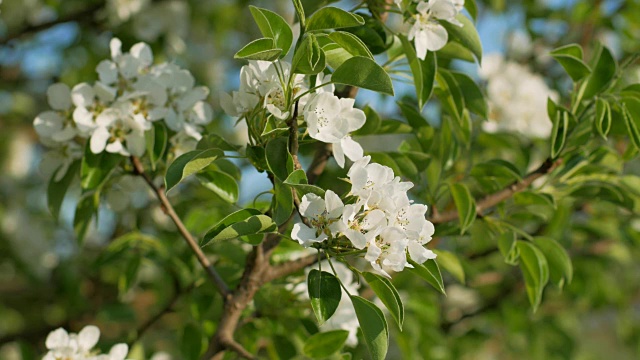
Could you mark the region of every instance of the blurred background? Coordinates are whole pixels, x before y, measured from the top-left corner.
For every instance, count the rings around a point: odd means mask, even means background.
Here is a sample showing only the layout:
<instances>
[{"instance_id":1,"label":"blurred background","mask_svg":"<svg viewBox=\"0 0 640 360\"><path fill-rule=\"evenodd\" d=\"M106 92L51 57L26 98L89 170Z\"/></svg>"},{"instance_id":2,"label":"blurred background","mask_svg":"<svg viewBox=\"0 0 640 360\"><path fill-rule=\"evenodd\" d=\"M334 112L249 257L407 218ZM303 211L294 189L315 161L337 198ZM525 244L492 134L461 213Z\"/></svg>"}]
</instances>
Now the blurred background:
<instances>
[{"instance_id":1,"label":"blurred background","mask_svg":"<svg viewBox=\"0 0 640 360\"><path fill-rule=\"evenodd\" d=\"M248 4L271 9L293 22L293 8L288 0L188 0L3 0L0 9L0 359L34 359L43 356L45 335L60 325L77 332L85 324L98 324L103 332L101 347L125 340L134 345L130 358L196 358L219 313L220 299L212 290L201 286L192 271L197 268L188 250L176 239L174 230L138 179L122 175L114 183L83 245L77 244L71 222L80 189L73 190L64 202L58 223L47 210L46 195L50 172L42 161L45 150L32 127L34 116L47 109L46 88L58 80L69 85L96 80L95 66L109 55L109 40L117 35L127 48L140 40L152 45L156 62L172 62L192 71L198 84L210 87L215 119L208 128L237 144L245 143L244 129L221 111L216 93L237 88L240 63L232 58L237 49L260 35L248 9ZM559 235L574 261L574 280L561 290L549 286L539 312L532 314L517 272L504 262L493 241L476 228L475 236L437 239L435 245L459 254L467 276L464 285L447 275L447 298L402 273L394 280L408 297L405 332L393 331L390 358L433 359L636 359L640 358L640 222L633 216L620 216L613 204L560 202L553 218L543 222L547 231ZM636 0L480 0L477 25L486 55L498 52L546 77L549 86L565 98L572 82L548 55L550 49L573 42L583 45L587 59L595 41L607 45L619 60L640 50L640 3ZM282 351L292 343L282 319L313 322L306 305L287 293L285 284L275 284L261 292L254 303L257 316L238 340L275 358L289 358ZM235 207L196 187L185 189L172 199L193 233L200 234ZM255 197L271 186L266 177L240 161L240 205L269 201L268 196ZM216 258L224 274L232 278L242 271L245 249L236 245L220 244L207 248ZM356 103L369 105L386 118L400 117L394 100L362 90ZM329 3L351 10L359 2L306 0L307 11ZM477 64L455 61L453 65L479 80ZM404 82L396 82L396 99L412 96L413 90ZM438 108L435 104L425 109L426 118L437 124ZM362 141L366 151L385 150L378 141ZM640 81L640 70L632 68L625 76L628 83ZM400 16L390 16L389 26L397 30L403 25ZM636 160L625 170L639 175L640 167ZM354 350L354 359L363 356L362 345ZM144 328L156 313L162 317ZM296 247L284 245L283 255ZM328 172L340 172L332 162ZM285 311L281 306L283 300L291 303ZM260 336L266 332L274 342Z\"/></svg>"}]
</instances>

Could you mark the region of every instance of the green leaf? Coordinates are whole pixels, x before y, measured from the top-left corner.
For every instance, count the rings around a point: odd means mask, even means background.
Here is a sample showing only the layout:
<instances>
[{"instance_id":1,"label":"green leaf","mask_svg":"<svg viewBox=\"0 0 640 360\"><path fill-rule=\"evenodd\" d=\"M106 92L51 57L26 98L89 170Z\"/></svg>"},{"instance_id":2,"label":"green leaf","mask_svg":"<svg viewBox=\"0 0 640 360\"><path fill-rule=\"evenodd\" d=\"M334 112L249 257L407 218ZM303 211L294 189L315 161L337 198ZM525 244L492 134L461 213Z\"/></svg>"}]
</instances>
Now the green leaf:
<instances>
[{"instance_id":1,"label":"green leaf","mask_svg":"<svg viewBox=\"0 0 640 360\"><path fill-rule=\"evenodd\" d=\"M127 292L134 283L138 273L139 268L141 264L141 256L133 256L128 259L125 266L118 279L118 291L121 297Z\"/></svg>"},{"instance_id":2,"label":"green leaf","mask_svg":"<svg viewBox=\"0 0 640 360\"><path fill-rule=\"evenodd\" d=\"M270 217L262 214L260 215L253 215L243 220L234 223L224 228L218 233L213 236L211 231L205 235L205 242L203 246L207 244L211 241L219 241L235 239L243 236L268 233L272 233L277 230L277 226Z\"/></svg>"},{"instance_id":3,"label":"green leaf","mask_svg":"<svg viewBox=\"0 0 640 360\"><path fill-rule=\"evenodd\" d=\"M123 156L104 151L98 154L94 154L91 150L88 142L87 142L82 160L81 169L81 187L85 190L93 190L103 185L106 181L111 173L120 163L123 159Z\"/></svg>"},{"instance_id":4,"label":"green leaf","mask_svg":"<svg viewBox=\"0 0 640 360\"><path fill-rule=\"evenodd\" d=\"M245 152L247 158L250 162L257 170L261 172L268 169L268 166L266 160L265 148L261 146L252 146L248 145L246 149L246 154Z\"/></svg>"},{"instance_id":5,"label":"green leaf","mask_svg":"<svg viewBox=\"0 0 640 360\"><path fill-rule=\"evenodd\" d=\"M278 226L286 222L290 217L294 209L292 189L288 186L284 185L282 181L278 179L274 179L274 191L275 191L272 202L273 215L273 219Z\"/></svg>"},{"instance_id":6,"label":"green leaf","mask_svg":"<svg viewBox=\"0 0 640 360\"><path fill-rule=\"evenodd\" d=\"M422 115L419 110L414 107L415 106L401 101L397 102L403 115L411 127L415 129L418 129L422 127L430 127L430 125L426 119Z\"/></svg>"},{"instance_id":7,"label":"green leaf","mask_svg":"<svg viewBox=\"0 0 640 360\"><path fill-rule=\"evenodd\" d=\"M307 281L309 297L313 310L320 325L324 324L335 312L339 304L342 294L342 290L339 281L334 275L324 271L314 269L309 272Z\"/></svg>"},{"instance_id":8,"label":"green leaf","mask_svg":"<svg viewBox=\"0 0 640 360\"><path fill-rule=\"evenodd\" d=\"M431 285L437 290L443 294L446 294L444 287L444 285L439 267L435 260L427 260L424 264L419 264L409 258L408 262L415 267L408 270L412 273L420 277Z\"/></svg>"},{"instance_id":9,"label":"green leaf","mask_svg":"<svg viewBox=\"0 0 640 360\"><path fill-rule=\"evenodd\" d=\"M637 111L640 111L640 100L630 97L626 97L624 101L621 106L627 132L631 140L631 142L637 150L640 150L640 113Z\"/></svg>"},{"instance_id":10,"label":"green leaf","mask_svg":"<svg viewBox=\"0 0 640 360\"><path fill-rule=\"evenodd\" d=\"M567 111L561 110L563 111L557 111L554 117L552 130L551 137L551 158L556 159L560 154L564 147L566 141L567 135L569 128L569 115Z\"/></svg>"},{"instance_id":11,"label":"green leaf","mask_svg":"<svg viewBox=\"0 0 640 360\"><path fill-rule=\"evenodd\" d=\"M476 2L475 0L467 0L464 2L464 6L467 10L471 16L474 21L478 20L477 19L477 15L478 11L477 7Z\"/></svg>"},{"instance_id":12,"label":"green leaf","mask_svg":"<svg viewBox=\"0 0 640 360\"><path fill-rule=\"evenodd\" d=\"M437 69L437 60L434 52L428 52L424 60L419 59L417 56L414 48L405 36L399 36L413 76L413 80L416 91L416 96L418 100L418 107L421 111L428 101L432 93Z\"/></svg>"},{"instance_id":13,"label":"green leaf","mask_svg":"<svg viewBox=\"0 0 640 360\"><path fill-rule=\"evenodd\" d=\"M205 246L215 239L222 231L236 223L244 221L254 216L258 216L263 214L259 210L255 209L248 208L246 209L242 209L230 214L221 220L208 231L205 235L201 244L201 248Z\"/></svg>"},{"instance_id":14,"label":"green leaf","mask_svg":"<svg viewBox=\"0 0 640 360\"><path fill-rule=\"evenodd\" d=\"M248 6L262 34L266 38L273 38L276 48L282 49L281 57L286 56L291 46L293 39L293 33L288 23L278 14L269 10L260 8L253 6Z\"/></svg>"},{"instance_id":15,"label":"green leaf","mask_svg":"<svg viewBox=\"0 0 640 360\"><path fill-rule=\"evenodd\" d=\"M389 336L388 325L381 310L373 303L361 297L352 295L350 297L355 310L358 321L365 340L366 345L373 360L384 360L388 350Z\"/></svg>"},{"instance_id":16,"label":"green leaf","mask_svg":"<svg viewBox=\"0 0 640 360\"><path fill-rule=\"evenodd\" d=\"M313 14L306 20L306 31L310 31L345 28L363 25L365 23L363 18L360 16L346 11L336 7L324 7Z\"/></svg>"},{"instance_id":17,"label":"green leaf","mask_svg":"<svg viewBox=\"0 0 640 360\"><path fill-rule=\"evenodd\" d=\"M60 208L69 187L77 175L81 162L76 159L67 169L67 171L63 177L58 181L55 180L56 176L62 169L62 167L58 168L51 177L47 190L47 201L48 207L55 220L58 220Z\"/></svg>"},{"instance_id":18,"label":"green leaf","mask_svg":"<svg viewBox=\"0 0 640 360\"><path fill-rule=\"evenodd\" d=\"M384 69L373 60L369 58L360 56L356 56L347 60L335 70L332 76L332 82L337 83L344 84L379 92L393 96L394 92L391 79Z\"/></svg>"},{"instance_id":19,"label":"green leaf","mask_svg":"<svg viewBox=\"0 0 640 360\"><path fill-rule=\"evenodd\" d=\"M460 260L456 255L451 252L443 250L435 250L434 248L433 252L437 254L438 264L457 279L460 283L465 284L465 273L464 269Z\"/></svg>"},{"instance_id":20,"label":"green leaf","mask_svg":"<svg viewBox=\"0 0 640 360\"><path fill-rule=\"evenodd\" d=\"M533 241L534 243L547 259L549 268L549 273L551 281L561 287L563 286L564 282L571 283L573 274L573 269L570 257L565 249L557 242L554 239L546 237L536 237Z\"/></svg>"},{"instance_id":21,"label":"green leaf","mask_svg":"<svg viewBox=\"0 0 640 360\"><path fill-rule=\"evenodd\" d=\"M182 335L182 339L180 343L180 349L182 354L186 360L195 360L199 358L202 348L203 335L199 327L198 327L193 324L187 324L184 328Z\"/></svg>"},{"instance_id":22,"label":"green leaf","mask_svg":"<svg viewBox=\"0 0 640 360\"><path fill-rule=\"evenodd\" d=\"M329 34L328 37L350 54L354 56L360 56L367 57L373 60L373 56L369 50L363 42L356 36L351 33L347 32L340 31L336 31Z\"/></svg>"},{"instance_id":23,"label":"green leaf","mask_svg":"<svg viewBox=\"0 0 640 360\"><path fill-rule=\"evenodd\" d=\"M614 77L617 71L617 63L610 51L605 47L601 47L597 62L590 76L586 80L583 87L582 99L588 99L600 93L606 89Z\"/></svg>"},{"instance_id":24,"label":"green leaf","mask_svg":"<svg viewBox=\"0 0 640 360\"><path fill-rule=\"evenodd\" d=\"M462 93L466 107L472 112L480 116L484 119L488 119L488 105L480 89L474 80L467 75L459 72L452 72L451 73L455 79Z\"/></svg>"},{"instance_id":25,"label":"green leaf","mask_svg":"<svg viewBox=\"0 0 640 360\"><path fill-rule=\"evenodd\" d=\"M279 180L285 180L292 171L294 166L292 157L288 149L288 138L284 137L280 137L272 140L267 144L265 149L266 161L269 169Z\"/></svg>"},{"instance_id":26,"label":"green leaf","mask_svg":"<svg viewBox=\"0 0 640 360\"><path fill-rule=\"evenodd\" d=\"M239 151L241 148L241 146L235 145L228 142L217 134L207 134L199 141L196 147L197 150L204 150L212 148L218 148L224 151Z\"/></svg>"},{"instance_id":27,"label":"green leaf","mask_svg":"<svg viewBox=\"0 0 640 360\"><path fill-rule=\"evenodd\" d=\"M330 356L342 348L349 335L349 332L345 330L332 330L334 331L320 332L313 335L306 340L303 349L304 355L313 359L322 359Z\"/></svg>"},{"instance_id":28,"label":"green leaf","mask_svg":"<svg viewBox=\"0 0 640 360\"><path fill-rule=\"evenodd\" d=\"M583 55L582 48L577 44L570 44L557 48L550 52L550 55L560 63L575 83L579 81L591 73L591 69L582 61Z\"/></svg>"},{"instance_id":29,"label":"green leaf","mask_svg":"<svg viewBox=\"0 0 640 360\"><path fill-rule=\"evenodd\" d=\"M449 38L458 42L473 53L480 63L482 60L482 45L478 34L474 24L469 18L462 14L458 14L456 18L463 26L454 25L446 21L440 22L446 29L449 35Z\"/></svg>"},{"instance_id":30,"label":"green leaf","mask_svg":"<svg viewBox=\"0 0 640 360\"><path fill-rule=\"evenodd\" d=\"M511 231L507 231L499 235L498 240L498 248L503 256L506 263L513 266L517 265L518 256L517 247L516 249L517 236L515 232Z\"/></svg>"},{"instance_id":31,"label":"green leaf","mask_svg":"<svg viewBox=\"0 0 640 360\"><path fill-rule=\"evenodd\" d=\"M161 121L153 122L152 130L145 133L146 139L147 153L149 157L152 172L156 170L156 164L164 155L168 145L168 139L167 128Z\"/></svg>"},{"instance_id":32,"label":"green leaf","mask_svg":"<svg viewBox=\"0 0 640 360\"><path fill-rule=\"evenodd\" d=\"M304 171L304 170L299 169L294 171L288 176L283 183L295 189L301 197L308 193L312 193L321 197L324 198L325 192L322 188L312 185L308 184L308 180Z\"/></svg>"},{"instance_id":33,"label":"green leaf","mask_svg":"<svg viewBox=\"0 0 640 360\"><path fill-rule=\"evenodd\" d=\"M347 28L344 30L357 36L367 47L373 55L379 54L386 51L390 45L385 29L378 20L372 17L362 14L362 15L365 20L365 24L361 26Z\"/></svg>"},{"instance_id":34,"label":"green leaf","mask_svg":"<svg viewBox=\"0 0 640 360\"><path fill-rule=\"evenodd\" d=\"M215 160L220 157L225 156L221 149L212 148L214 149L200 150L196 150L188 152L175 159L168 168L165 177L165 183L166 191L170 190L187 177L205 168Z\"/></svg>"},{"instance_id":35,"label":"green leaf","mask_svg":"<svg viewBox=\"0 0 640 360\"><path fill-rule=\"evenodd\" d=\"M322 72L326 66L326 56L315 35L307 33L304 38L300 46L296 49L292 63L293 73L313 75Z\"/></svg>"},{"instance_id":36,"label":"green leaf","mask_svg":"<svg viewBox=\"0 0 640 360\"><path fill-rule=\"evenodd\" d=\"M441 59L457 59L472 63L475 63L475 58L472 52L468 49L459 43L454 41L450 41L441 49L437 51L437 57Z\"/></svg>"},{"instance_id":37,"label":"green leaf","mask_svg":"<svg viewBox=\"0 0 640 360\"><path fill-rule=\"evenodd\" d=\"M594 119L594 127L598 134L605 139L610 131L612 122L612 117L611 108L608 102L600 98L596 99L596 115Z\"/></svg>"},{"instance_id":38,"label":"green leaf","mask_svg":"<svg viewBox=\"0 0 640 360\"><path fill-rule=\"evenodd\" d=\"M404 320L404 308L398 292L392 283L386 278L370 272L364 272L363 276L371 288L389 311L401 330Z\"/></svg>"},{"instance_id":39,"label":"green leaf","mask_svg":"<svg viewBox=\"0 0 640 360\"><path fill-rule=\"evenodd\" d=\"M450 185L450 190L459 215L459 221L461 234L463 234L473 223L476 217L476 206L475 201L467 187L463 184L458 183Z\"/></svg>"},{"instance_id":40,"label":"green leaf","mask_svg":"<svg viewBox=\"0 0 640 360\"><path fill-rule=\"evenodd\" d=\"M96 192L83 194L78 203L75 213L73 223L73 227L79 244L82 244L87 231L94 215L97 217L100 199L100 195L99 191L94 191Z\"/></svg>"},{"instance_id":41,"label":"green leaf","mask_svg":"<svg viewBox=\"0 0 640 360\"><path fill-rule=\"evenodd\" d=\"M544 287L547 283L549 278L549 271L547 261L544 255L536 246L531 243L523 241L517 241L516 245L520 254L520 267L524 276L527 293L534 312L536 311L541 301Z\"/></svg>"},{"instance_id":42,"label":"green leaf","mask_svg":"<svg viewBox=\"0 0 640 360\"><path fill-rule=\"evenodd\" d=\"M475 165L470 172L471 175L478 178L501 178L511 180L522 180L519 170L511 163L501 159L490 159L492 160Z\"/></svg>"},{"instance_id":43,"label":"green leaf","mask_svg":"<svg viewBox=\"0 0 640 360\"><path fill-rule=\"evenodd\" d=\"M282 53L282 49L278 48L275 48L274 40L271 38L261 38L253 41L248 44L238 51L233 57L237 59L253 60L274 61L279 58Z\"/></svg>"},{"instance_id":44,"label":"green leaf","mask_svg":"<svg viewBox=\"0 0 640 360\"><path fill-rule=\"evenodd\" d=\"M204 186L212 191L219 196L225 201L231 203L235 203L238 201L239 189L237 182L232 176L224 172L215 170L209 170L204 172L197 174L197 178Z\"/></svg>"}]
</instances>

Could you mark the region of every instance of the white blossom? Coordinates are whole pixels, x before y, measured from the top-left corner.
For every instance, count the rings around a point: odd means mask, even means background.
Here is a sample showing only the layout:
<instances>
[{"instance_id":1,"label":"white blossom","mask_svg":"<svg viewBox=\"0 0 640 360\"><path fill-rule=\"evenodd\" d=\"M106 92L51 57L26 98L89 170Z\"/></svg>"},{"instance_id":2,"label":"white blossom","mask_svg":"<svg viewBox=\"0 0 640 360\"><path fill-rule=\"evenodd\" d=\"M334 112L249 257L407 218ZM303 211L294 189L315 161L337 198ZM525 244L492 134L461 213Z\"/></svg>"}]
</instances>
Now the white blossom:
<instances>
[{"instance_id":1,"label":"white blossom","mask_svg":"<svg viewBox=\"0 0 640 360\"><path fill-rule=\"evenodd\" d=\"M455 25L463 26L455 17L462 8L464 1L456 0L430 0L428 1L420 1L417 7L418 13L413 16L413 24L410 29L408 35L408 40L414 40L417 56L421 59L425 59L427 51L435 51L439 50L445 46L448 40L448 34L446 29L440 23L441 20L447 21Z\"/></svg>"},{"instance_id":2,"label":"white blossom","mask_svg":"<svg viewBox=\"0 0 640 360\"><path fill-rule=\"evenodd\" d=\"M339 229L340 223L338 220L342 214L344 207L342 200L332 190L327 190L324 199L314 194L310 193L303 196L299 208L301 215L308 219L313 227L310 227L303 223L298 223L294 224L291 234L292 238L296 240L305 247L307 247L314 243L321 242L328 238L328 236L334 236Z\"/></svg>"},{"instance_id":3,"label":"white blossom","mask_svg":"<svg viewBox=\"0 0 640 360\"><path fill-rule=\"evenodd\" d=\"M100 331L96 326L88 325L83 328L78 334L72 333L68 333L64 328L59 328L51 332L47 337L45 343L48 352L43 358L43 360L58 360L62 359L69 360L124 360L128 352L128 346L125 344L117 344L113 346L109 354L97 354L92 350L98 342L100 335Z\"/></svg>"},{"instance_id":4,"label":"white blossom","mask_svg":"<svg viewBox=\"0 0 640 360\"><path fill-rule=\"evenodd\" d=\"M124 156L140 156L144 153L145 145L144 131L149 129L147 123L135 119L124 112L117 108L109 108L101 113L96 120L97 128L93 133L90 140L90 148L93 153L97 154L103 151L120 154Z\"/></svg>"},{"instance_id":5,"label":"white blossom","mask_svg":"<svg viewBox=\"0 0 640 360\"><path fill-rule=\"evenodd\" d=\"M47 91L47 97L49 105L53 110L42 112L34 119L34 127L39 136L43 138L49 139L55 142L66 142L78 135L78 130L73 121L71 114L71 92L67 84L57 83L50 86Z\"/></svg>"},{"instance_id":6,"label":"white blossom","mask_svg":"<svg viewBox=\"0 0 640 360\"><path fill-rule=\"evenodd\" d=\"M333 149L334 157L340 167L344 167L345 160L345 156L354 161L359 160L363 155L363 150L361 146L349 136L350 133L361 128L364 124L366 120L366 116L363 111L354 107L354 99L343 98L341 99L329 92L322 92L313 95L309 101L305 106L303 114L306 123L309 136L320 141L333 144Z\"/></svg>"}]
</instances>

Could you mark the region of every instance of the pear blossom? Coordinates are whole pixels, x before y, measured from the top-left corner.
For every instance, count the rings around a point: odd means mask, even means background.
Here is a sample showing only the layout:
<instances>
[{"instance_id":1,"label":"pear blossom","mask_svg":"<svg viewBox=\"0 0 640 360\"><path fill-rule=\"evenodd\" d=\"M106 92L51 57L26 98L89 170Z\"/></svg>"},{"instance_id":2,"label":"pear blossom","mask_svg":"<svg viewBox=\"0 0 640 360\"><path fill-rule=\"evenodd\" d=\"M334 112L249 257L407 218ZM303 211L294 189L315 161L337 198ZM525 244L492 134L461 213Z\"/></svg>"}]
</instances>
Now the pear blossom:
<instances>
[{"instance_id":1,"label":"pear blossom","mask_svg":"<svg viewBox=\"0 0 640 360\"><path fill-rule=\"evenodd\" d=\"M62 83L57 83L50 86L47 91L47 96L48 102L53 110L42 112L34 119L34 128L40 137L50 139L56 142L65 142L73 138L78 134L78 130L73 121L71 114L71 92L68 86Z\"/></svg>"},{"instance_id":2,"label":"pear blossom","mask_svg":"<svg viewBox=\"0 0 640 360\"><path fill-rule=\"evenodd\" d=\"M458 26L463 25L455 18L464 5L464 1L456 0L431 0L427 1L420 1L417 7L418 13L413 16L413 24L409 31L408 36L408 40L414 40L417 56L424 60L428 51L435 51L439 50L445 46L448 40L448 35L447 31L440 23L441 20L447 21Z\"/></svg>"},{"instance_id":3,"label":"pear blossom","mask_svg":"<svg viewBox=\"0 0 640 360\"><path fill-rule=\"evenodd\" d=\"M322 242L330 236L334 236L337 232L341 223L338 220L343 213L344 205L341 199L332 190L327 190L324 199L317 195L310 193L303 196L299 208L301 215L310 220L312 228L303 223L298 223L294 224L291 234L292 238L298 241L302 246L307 247L314 243Z\"/></svg>"},{"instance_id":4,"label":"pear blossom","mask_svg":"<svg viewBox=\"0 0 640 360\"><path fill-rule=\"evenodd\" d=\"M66 174L70 166L74 161L82 158L83 150L79 144L70 141L63 143L54 143L49 145L51 149L45 153L43 155L42 161L40 165L40 172L48 178L55 175L54 181L60 181Z\"/></svg>"},{"instance_id":5,"label":"pear blossom","mask_svg":"<svg viewBox=\"0 0 640 360\"><path fill-rule=\"evenodd\" d=\"M354 131L360 129L364 124L366 120L366 116L363 111L354 107L354 99L340 98L329 92L322 92L313 95L304 108L304 117L310 137L324 142L333 144L333 149L334 157L340 167L344 167L345 160L345 156L354 161L359 160L363 155L363 150L359 143L353 140L349 134Z\"/></svg>"},{"instance_id":6,"label":"pear blossom","mask_svg":"<svg viewBox=\"0 0 640 360\"><path fill-rule=\"evenodd\" d=\"M96 120L97 128L93 133L90 140L90 148L93 153L97 154L103 151L120 154L124 156L140 156L144 153L145 145L144 131L149 129L149 124L128 116L124 112L117 108L109 108L101 113Z\"/></svg>"},{"instance_id":7,"label":"pear blossom","mask_svg":"<svg viewBox=\"0 0 640 360\"><path fill-rule=\"evenodd\" d=\"M114 345L108 354L97 354L92 350L98 342L100 335L100 331L96 326L88 325L83 328L78 334L72 333L68 333L64 328L59 328L51 332L46 338L45 345L48 350L47 354L43 358L43 360L59 360L63 359L76 360L124 360L128 352L128 346L123 343Z\"/></svg>"},{"instance_id":8,"label":"pear blossom","mask_svg":"<svg viewBox=\"0 0 640 360\"><path fill-rule=\"evenodd\" d=\"M73 103L76 107L73 112L73 118L81 134L86 136L91 134L97 126L95 120L102 110L108 106L115 98L115 89L109 87L99 82L92 86L84 82L74 86L71 92L71 96Z\"/></svg>"}]
</instances>

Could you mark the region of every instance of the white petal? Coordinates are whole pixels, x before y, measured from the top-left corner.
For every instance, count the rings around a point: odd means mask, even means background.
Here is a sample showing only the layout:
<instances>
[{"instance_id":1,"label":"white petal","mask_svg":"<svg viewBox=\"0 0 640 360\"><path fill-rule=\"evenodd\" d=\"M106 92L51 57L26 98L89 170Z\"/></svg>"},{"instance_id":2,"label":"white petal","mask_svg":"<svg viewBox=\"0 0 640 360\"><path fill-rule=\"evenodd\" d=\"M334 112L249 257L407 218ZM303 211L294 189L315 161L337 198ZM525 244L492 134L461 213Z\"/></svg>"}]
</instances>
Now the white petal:
<instances>
[{"instance_id":1,"label":"white petal","mask_svg":"<svg viewBox=\"0 0 640 360\"><path fill-rule=\"evenodd\" d=\"M344 231L344 235L350 240L354 247L358 249L363 249L366 245L367 241L364 235L359 231L352 229L347 229Z\"/></svg>"},{"instance_id":2,"label":"white petal","mask_svg":"<svg viewBox=\"0 0 640 360\"><path fill-rule=\"evenodd\" d=\"M304 195L301 201L300 208L299 207L300 212L304 217L318 219L321 214L323 214L326 209L325 200L314 194L310 193Z\"/></svg>"},{"instance_id":3,"label":"white petal","mask_svg":"<svg viewBox=\"0 0 640 360\"><path fill-rule=\"evenodd\" d=\"M366 260L371 262L375 262L379 257L383 251L373 242L369 244L365 257Z\"/></svg>"},{"instance_id":4,"label":"white petal","mask_svg":"<svg viewBox=\"0 0 640 360\"><path fill-rule=\"evenodd\" d=\"M70 91L69 87L65 84L61 83L55 83L48 87L47 94L48 102L51 107L56 110L67 110L71 105L71 100Z\"/></svg>"},{"instance_id":5,"label":"white petal","mask_svg":"<svg viewBox=\"0 0 640 360\"><path fill-rule=\"evenodd\" d=\"M421 264L430 259L435 259L437 255L432 251L423 247L423 246L418 243L414 241L410 241L407 246L411 259L416 262Z\"/></svg>"},{"instance_id":6,"label":"white petal","mask_svg":"<svg viewBox=\"0 0 640 360\"><path fill-rule=\"evenodd\" d=\"M342 213L344 208L344 204L340 198L336 193L331 190L327 190L325 194L325 198L326 210L328 214L329 218L335 219L339 217Z\"/></svg>"},{"instance_id":7,"label":"white petal","mask_svg":"<svg viewBox=\"0 0 640 360\"><path fill-rule=\"evenodd\" d=\"M447 20L453 18L457 13L456 7L451 0L432 0L429 2L431 15L438 19L442 19Z\"/></svg>"},{"instance_id":8,"label":"white petal","mask_svg":"<svg viewBox=\"0 0 640 360\"><path fill-rule=\"evenodd\" d=\"M353 161L356 161L362 158L364 154L361 145L349 136L341 140L341 147L347 157Z\"/></svg>"},{"instance_id":9,"label":"white petal","mask_svg":"<svg viewBox=\"0 0 640 360\"><path fill-rule=\"evenodd\" d=\"M100 82L110 85L115 83L118 78L118 74L117 65L113 61L107 60L103 60L97 65L96 70L99 76Z\"/></svg>"},{"instance_id":10,"label":"white petal","mask_svg":"<svg viewBox=\"0 0 640 360\"><path fill-rule=\"evenodd\" d=\"M112 38L110 42L110 48L111 56L114 60L115 59L121 55L122 55L121 46L122 48L122 42L117 38Z\"/></svg>"},{"instance_id":11,"label":"white petal","mask_svg":"<svg viewBox=\"0 0 640 360\"><path fill-rule=\"evenodd\" d=\"M69 342L69 336L66 330L62 328L58 328L50 333L47 337L45 343L47 349L54 349L67 346Z\"/></svg>"},{"instance_id":12,"label":"white petal","mask_svg":"<svg viewBox=\"0 0 640 360\"><path fill-rule=\"evenodd\" d=\"M123 343L121 343L113 346L109 352L109 356L110 360L124 360L127 355L128 351L128 345Z\"/></svg>"},{"instance_id":13,"label":"white petal","mask_svg":"<svg viewBox=\"0 0 640 360\"><path fill-rule=\"evenodd\" d=\"M326 239L327 236L324 234L320 234L320 236L316 236L316 230L309 227L302 223L296 223L293 227L291 233L291 237L299 242L303 247L309 247L313 243L320 242Z\"/></svg>"},{"instance_id":14,"label":"white petal","mask_svg":"<svg viewBox=\"0 0 640 360\"><path fill-rule=\"evenodd\" d=\"M71 94L72 100L75 106L80 107L88 107L93 105L95 98L95 94L92 86L87 83L80 83L73 87Z\"/></svg>"},{"instance_id":15,"label":"white petal","mask_svg":"<svg viewBox=\"0 0 640 360\"><path fill-rule=\"evenodd\" d=\"M141 64L139 60L135 58L130 54L124 54L120 59L118 63L118 68L121 75L126 79L131 79L137 75Z\"/></svg>"},{"instance_id":16,"label":"white petal","mask_svg":"<svg viewBox=\"0 0 640 360\"><path fill-rule=\"evenodd\" d=\"M83 328L78 334L78 342L81 348L85 350L89 350L93 348L97 343L100 336L100 331L97 326L89 325Z\"/></svg>"},{"instance_id":17,"label":"white petal","mask_svg":"<svg viewBox=\"0 0 640 360\"><path fill-rule=\"evenodd\" d=\"M439 50L445 46L447 42L448 38L448 34L446 30L442 25L438 24L428 24L423 34L426 40L426 48L430 51L435 51Z\"/></svg>"},{"instance_id":18,"label":"white petal","mask_svg":"<svg viewBox=\"0 0 640 360\"><path fill-rule=\"evenodd\" d=\"M146 67L152 64L153 60L153 55L151 49L148 44L143 42L139 42L141 43L137 43L131 47L130 52L135 58L139 60L142 65Z\"/></svg>"},{"instance_id":19,"label":"white petal","mask_svg":"<svg viewBox=\"0 0 640 360\"><path fill-rule=\"evenodd\" d=\"M333 144L332 143L332 148L333 156L336 161L337 165L344 169L345 161L344 150L342 147L342 142L337 142Z\"/></svg>"},{"instance_id":20,"label":"white petal","mask_svg":"<svg viewBox=\"0 0 640 360\"><path fill-rule=\"evenodd\" d=\"M93 154L98 154L103 152L106 146L107 141L110 137L108 130L104 127L98 127L92 135L90 141L90 148Z\"/></svg>"},{"instance_id":21,"label":"white petal","mask_svg":"<svg viewBox=\"0 0 640 360\"><path fill-rule=\"evenodd\" d=\"M118 90L114 87L109 86L99 81L94 84L94 91L99 100L103 102L112 102L115 98Z\"/></svg>"},{"instance_id":22,"label":"white petal","mask_svg":"<svg viewBox=\"0 0 640 360\"><path fill-rule=\"evenodd\" d=\"M39 114L34 120L34 127L36 131L40 136L45 137L50 137L54 134L62 130L63 126L63 119L57 112L51 111L47 111Z\"/></svg>"},{"instance_id":23,"label":"white petal","mask_svg":"<svg viewBox=\"0 0 640 360\"><path fill-rule=\"evenodd\" d=\"M183 111L192 108L196 102L203 100L207 97L209 92L208 88L204 87L205 86L201 86L193 89L189 91L182 96L178 102L178 110Z\"/></svg>"},{"instance_id":24,"label":"white petal","mask_svg":"<svg viewBox=\"0 0 640 360\"><path fill-rule=\"evenodd\" d=\"M110 143L105 146L105 150L110 153L119 154L123 155L124 156L129 156L129 153L122 143L119 139L116 139L116 140Z\"/></svg>"},{"instance_id":25,"label":"white petal","mask_svg":"<svg viewBox=\"0 0 640 360\"><path fill-rule=\"evenodd\" d=\"M233 99L228 93L224 92L219 92L220 105L227 114L234 117L240 116L239 115L236 105L234 103Z\"/></svg>"},{"instance_id":26,"label":"white petal","mask_svg":"<svg viewBox=\"0 0 640 360\"><path fill-rule=\"evenodd\" d=\"M143 132L133 131L132 133L126 136L127 148L132 155L140 157L144 154L145 150L145 138Z\"/></svg>"}]
</instances>

